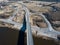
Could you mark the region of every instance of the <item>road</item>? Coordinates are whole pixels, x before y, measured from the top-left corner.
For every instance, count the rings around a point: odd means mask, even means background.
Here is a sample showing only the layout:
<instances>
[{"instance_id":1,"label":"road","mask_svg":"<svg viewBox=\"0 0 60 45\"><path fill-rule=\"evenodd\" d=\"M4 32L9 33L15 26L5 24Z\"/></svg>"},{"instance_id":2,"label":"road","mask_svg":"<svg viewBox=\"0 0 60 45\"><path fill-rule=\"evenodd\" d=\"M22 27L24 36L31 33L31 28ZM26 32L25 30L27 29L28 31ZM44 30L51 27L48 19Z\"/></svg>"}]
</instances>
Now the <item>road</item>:
<instances>
[{"instance_id":1,"label":"road","mask_svg":"<svg viewBox=\"0 0 60 45\"><path fill-rule=\"evenodd\" d=\"M13 12L12 16L11 16L7 19L0 19L0 21L7 23L13 24L13 27L18 27L16 28L21 29L22 26L23 25L14 21L13 20L13 19L16 15L18 12L19 10L20 12L19 7L16 7L14 12Z\"/></svg>"},{"instance_id":2,"label":"road","mask_svg":"<svg viewBox=\"0 0 60 45\"><path fill-rule=\"evenodd\" d=\"M49 21L47 20L47 18L41 13L38 14L39 15L42 16L46 23L47 23L48 26L47 28L37 28L36 26L33 26L31 28L33 31L37 31L37 35L43 35L43 36L46 36L54 39L57 39L58 40L57 35L60 35L60 32L53 29ZM37 14L37 13L36 13Z\"/></svg>"}]
</instances>

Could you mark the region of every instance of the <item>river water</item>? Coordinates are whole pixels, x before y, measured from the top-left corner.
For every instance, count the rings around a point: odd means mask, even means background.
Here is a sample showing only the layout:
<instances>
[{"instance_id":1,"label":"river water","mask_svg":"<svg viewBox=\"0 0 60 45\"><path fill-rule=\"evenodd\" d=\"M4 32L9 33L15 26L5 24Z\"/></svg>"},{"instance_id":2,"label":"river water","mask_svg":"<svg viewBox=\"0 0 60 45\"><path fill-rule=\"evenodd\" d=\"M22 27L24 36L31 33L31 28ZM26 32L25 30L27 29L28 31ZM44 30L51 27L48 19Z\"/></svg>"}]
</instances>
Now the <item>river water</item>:
<instances>
[{"instance_id":1,"label":"river water","mask_svg":"<svg viewBox=\"0 0 60 45\"><path fill-rule=\"evenodd\" d=\"M11 28L3 27L4 28L0 27L0 45L17 45L17 42L18 42L18 36L20 34L20 41L19 42L20 44L26 45L26 35L25 36L23 35L25 33L21 32L19 33L19 30L16 30L16 29L10 29ZM34 45L59 45L55 42L53 40L46 40L38 37L33 36ZM21 35L23 38L21 38ZM25 37L25 40L23 39ZM24 41L25 41L25 44ZM23 42L21 43L21 42ZM24 36L24 37L23 36ZM23 44L24 43L24 44ZM19 44L18 44L19 45Z\"/></svg>"},{"instance_id":2,"label":"river water","mask_svg":"<svg viewBox=\"0 0 60 45\"><path fill-rule=\"evenodd\" d=\"M53 2L60 2L60 0L33 0L36 1L42 1Z\"/></svg>"},{"instance_id":3,"label":"river water","mask_svg":"<svg viewBox=\"0 0 60 45\"><path fill-rule=\"evenodd\" d=\"M48 40L41 38L33 36L34 45L58 45L58 43L53 40Z\"/></svg>"}]
</instances>

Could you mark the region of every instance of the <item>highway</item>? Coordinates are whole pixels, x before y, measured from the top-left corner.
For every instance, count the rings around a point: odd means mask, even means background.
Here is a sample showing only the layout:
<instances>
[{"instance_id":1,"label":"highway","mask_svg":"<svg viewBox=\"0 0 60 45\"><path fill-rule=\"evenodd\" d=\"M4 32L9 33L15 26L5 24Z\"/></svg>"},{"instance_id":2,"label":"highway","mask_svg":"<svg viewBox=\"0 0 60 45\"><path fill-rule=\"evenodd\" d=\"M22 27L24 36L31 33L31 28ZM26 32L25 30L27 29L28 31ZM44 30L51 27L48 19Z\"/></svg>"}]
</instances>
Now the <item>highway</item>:
<instances>
[{"instance_id":1,"label":"highway","mask_svg":"<svg viewBox=\"0 0 60 45\"><path fill-rule=\"evenodd\" d=\"M23 24L21 24L17 22L13 21L13 19L16 15L18 12L19 10L20 12L19 7L16 7L14 12L13 12L12 16L11 16L7 19L0 19L0 21L11 24L13 24L13 26L19 28L17 29L21 29L21 28Z\"/></svg>"}]
</instances>

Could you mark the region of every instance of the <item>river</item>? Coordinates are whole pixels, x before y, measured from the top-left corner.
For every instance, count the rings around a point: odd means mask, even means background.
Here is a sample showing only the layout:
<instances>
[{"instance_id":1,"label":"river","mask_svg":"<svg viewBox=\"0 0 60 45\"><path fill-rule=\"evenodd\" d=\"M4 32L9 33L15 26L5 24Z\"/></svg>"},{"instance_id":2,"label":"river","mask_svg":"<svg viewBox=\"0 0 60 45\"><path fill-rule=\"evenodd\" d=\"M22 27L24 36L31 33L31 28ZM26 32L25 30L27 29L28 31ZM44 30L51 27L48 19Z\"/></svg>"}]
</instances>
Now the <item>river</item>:
<instances>
[{"instance_id":1,"label":"river","mask_svg":"<svg viewBox=\"0 0 60 45\"><path fill-rule=\"evenodd\" d=\"M50 40L37 37L33 36L34 44L35 45L58 45L58 43L53 40Z\"/></svg>"},{"instance_id":2,"label":"river","mask_svg":"<svg viewBox=\"0 0 60 45\"><path fill-rule=\"evenodd\" d=\"M60 2L60 0L33 0L36 1L41 1L52 2Z\"/></svg>"}]
</instances>

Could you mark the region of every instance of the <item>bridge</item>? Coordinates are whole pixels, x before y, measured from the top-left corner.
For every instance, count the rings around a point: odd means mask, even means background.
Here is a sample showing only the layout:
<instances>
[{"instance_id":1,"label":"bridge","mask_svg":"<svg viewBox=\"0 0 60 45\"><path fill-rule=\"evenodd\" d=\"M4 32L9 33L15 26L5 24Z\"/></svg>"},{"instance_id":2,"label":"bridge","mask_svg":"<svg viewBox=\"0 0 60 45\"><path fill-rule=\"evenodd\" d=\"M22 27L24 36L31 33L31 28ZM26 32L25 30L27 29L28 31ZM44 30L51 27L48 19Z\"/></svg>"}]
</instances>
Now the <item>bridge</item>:
<instances>
[{"instance_id":1,"label":"bridge","mask_svg":"<svg viewBox=\"0 0 60 45\"><path fill-rule=\"evenodd\" d=\"M30 13L29 10L23 2L17 2L21 4L24 11L25 11L25 19L26 19L26 30L27 30L27 45L34 45L34 43L33 43L32 30L39 29L37 30L38 31L37 35L43 35L43 36L46 36L55 39L55 40L60 40L57 38L59 34L60 35L60 32L55 30L55 29L53 29L53 27L51 26L50 22L47 19L42 13L39 13L38 15L42 16L45 21L47 23L48 27L47 28L37 28L32 26L31 28L30 19L29 20ZM19 10L19 8L17 7L15 8L16 11L14 11L13 15L8 18L8 19L0 19L1 22L12 24L14 25L14 27L17 27L18 26L18 29L21 29L21 28L23 24L18 23L12 20L16 15L18 13ZM37 13L36 14L37 14Z\"/></svg>"}]
</instances>

